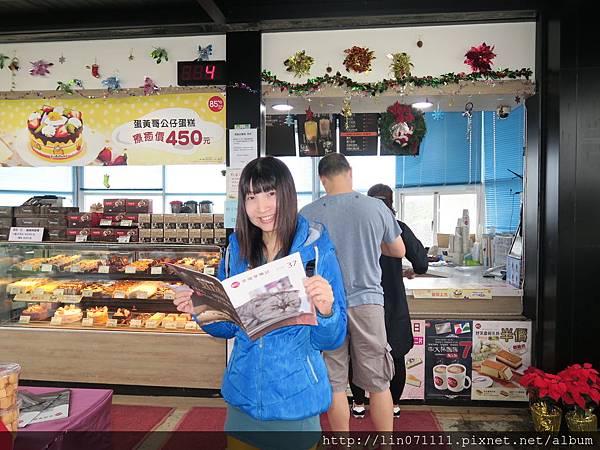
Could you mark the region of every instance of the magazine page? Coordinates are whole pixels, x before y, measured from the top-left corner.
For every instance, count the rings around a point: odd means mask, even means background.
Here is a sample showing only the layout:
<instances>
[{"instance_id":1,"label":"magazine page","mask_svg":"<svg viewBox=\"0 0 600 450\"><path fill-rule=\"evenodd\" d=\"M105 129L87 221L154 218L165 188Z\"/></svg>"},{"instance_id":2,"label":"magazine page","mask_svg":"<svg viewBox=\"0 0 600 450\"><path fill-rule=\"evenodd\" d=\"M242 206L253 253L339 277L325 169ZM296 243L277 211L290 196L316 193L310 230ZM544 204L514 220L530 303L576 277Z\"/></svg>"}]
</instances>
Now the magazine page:
<instances>
[{"instance_id":1,"label":"magazine page","mask_svg":"<svg viewBox=\"0 0 600 450\"><path fill-rule=\"evenodd\" d=\"M315 325L317 322L314 308L307 296L304 288L305 270L299 253L293 254L224 280L223 285L249 336L254 339L269 331L283 326L301 323Z\"/></svg>"},{"instance_id":2,"label":"magazine page","mask_svg":"<svg viewBox=\"0 0 600 450\"><path fill-rule=\"evenodd\" d=\"M167 266L187 285L193 290L192 300L196 322L200 325L206 325L217 322L232 322L243 328L245 328L220 281L215 277L205 274L189 268L168 263Z\"/></svg>"},{"instance_id":3,"label":"magazine page","mask_svg":"<svg viewBox=\"0 0 600 450\"><path fill-rule=\"evenodd\" d=\"M18 427L22 428L30 424L40 423L69 417L70 390L66 390L36 395L26 392L20 392L19 395L23 403L19 416L19 423Z\"/></svg>"}]
</instances>

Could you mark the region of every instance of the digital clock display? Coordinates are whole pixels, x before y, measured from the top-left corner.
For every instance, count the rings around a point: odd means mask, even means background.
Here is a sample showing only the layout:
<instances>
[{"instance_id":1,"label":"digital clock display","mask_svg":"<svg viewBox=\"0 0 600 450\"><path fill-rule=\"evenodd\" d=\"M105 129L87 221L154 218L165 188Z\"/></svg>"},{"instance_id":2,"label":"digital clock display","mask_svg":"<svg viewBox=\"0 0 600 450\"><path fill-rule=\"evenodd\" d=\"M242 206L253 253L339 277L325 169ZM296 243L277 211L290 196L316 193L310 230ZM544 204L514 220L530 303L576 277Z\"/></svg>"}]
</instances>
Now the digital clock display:
<instances>
[{"instance_id":1,"label":"digital clock display","mask_svg":"<svg viewBox=\"0 0 600 450\"><path fill-rule=\"evenodd\" d=\"M223 85L227 84L226 73L226 61L179 61L177 64L177 75L178 85L183 86L214 85Z\"/></svg>"}]
</instances>

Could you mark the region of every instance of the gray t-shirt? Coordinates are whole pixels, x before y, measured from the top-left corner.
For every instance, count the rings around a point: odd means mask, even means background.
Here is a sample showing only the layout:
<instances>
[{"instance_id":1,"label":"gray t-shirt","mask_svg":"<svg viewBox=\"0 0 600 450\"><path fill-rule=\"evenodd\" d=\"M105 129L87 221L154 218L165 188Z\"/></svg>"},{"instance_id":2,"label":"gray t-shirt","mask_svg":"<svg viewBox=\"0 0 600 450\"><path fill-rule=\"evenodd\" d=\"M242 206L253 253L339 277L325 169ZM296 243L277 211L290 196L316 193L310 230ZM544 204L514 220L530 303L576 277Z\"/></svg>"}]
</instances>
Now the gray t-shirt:
<instances>
[{"instance_id":1,"label":"gray t-shirt","mask_svg":"<svg viewBox=\"0 0 600 450\"><path fill-rule=\"evenodd\" d=\"M366 304L384 304L383 291L381 287L381 269L379 263L382 242L392 243L402 232L392 213L382 201L356 192L324 196L301 209L300 214L311 220L325 225L336 248L337 257L340 265L346 293L348 307Z\"/></svg>"}]
</instances>

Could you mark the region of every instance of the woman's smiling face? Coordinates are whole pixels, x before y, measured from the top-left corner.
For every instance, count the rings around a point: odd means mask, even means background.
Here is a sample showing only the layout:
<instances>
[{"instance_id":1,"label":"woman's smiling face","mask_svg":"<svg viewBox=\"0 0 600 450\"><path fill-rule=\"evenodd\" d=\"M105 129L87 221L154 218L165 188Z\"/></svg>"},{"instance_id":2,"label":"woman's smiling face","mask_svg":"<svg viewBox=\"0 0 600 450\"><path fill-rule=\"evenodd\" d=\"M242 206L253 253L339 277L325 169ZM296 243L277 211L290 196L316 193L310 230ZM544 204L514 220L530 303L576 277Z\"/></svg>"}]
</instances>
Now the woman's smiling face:
<instances>
[{"instance_id":1,"label":"woman's smiling face","mask_svg":"<svg viewBox=\"0 0 600 450\"><path fill-rule=\"evenodd\" d=\"M250 187L250 192L246 195L245 202L245 206L246 212L251 223L260 229L264 232L271 232L275 230L276 226L277 198L276 191L272 190L267 192L254 193L251 185Z\"/></svg>"}]
</instances>

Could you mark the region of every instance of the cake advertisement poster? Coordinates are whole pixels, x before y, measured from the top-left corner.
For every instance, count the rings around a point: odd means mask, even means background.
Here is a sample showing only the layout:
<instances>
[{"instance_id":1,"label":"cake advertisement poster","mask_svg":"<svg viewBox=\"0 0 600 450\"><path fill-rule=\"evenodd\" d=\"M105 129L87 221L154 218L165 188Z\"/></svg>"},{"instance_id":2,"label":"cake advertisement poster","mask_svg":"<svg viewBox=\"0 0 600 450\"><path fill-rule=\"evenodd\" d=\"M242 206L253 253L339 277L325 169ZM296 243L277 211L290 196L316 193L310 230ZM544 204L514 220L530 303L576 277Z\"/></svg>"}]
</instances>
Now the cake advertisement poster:
<instances>
[{"instance_id":1,"label":"cake advertisement poster","mask_svg":"<svg viewBox=\"0 0 600 450\"><path fill-rule=\"evenodd\" d=\"M406 376L406 383L401 398L403 400L423 400L425 397L425 320L411 320L411 324L414 342L413 347L405 356Z\"/></svg>"},{"instance_id":2,"label":"cake advertisement poster","mask_svg":"<svg viewBox=\"0 0 600 450\"><path fill-rule=\"evenodd\" d=\"M173 93L160 95L95 98L76 96L72 98L7 100L0 101L0 166L83 166L204 164L225 162L226 149L226 112L224 95L215 93Z\"/></svg>"},{"instance_id":3,"label":"cake advertisement poster","mask_svg":"<svg viewBox=\"0 0 600 450\"><path fill-rule=\"evenodd\" d=\"M426 321L425 328L425 394L427 399L446 399L467 400L471 399L471 376L472 320L437 320L435 321Z\"/></svg>"},{"instance_id":4,"label":"cake advertisement poster","mask_svg":"<svg viewBox=\"0 0 600 450\"><path fill-rule=\"evenodd\" d=\"M472 381L472 400L481 400L528 401L526 389L519 385L519 379L531 364L532 334L531 321L473 321Z\"/></svg>"}]
</instances>

